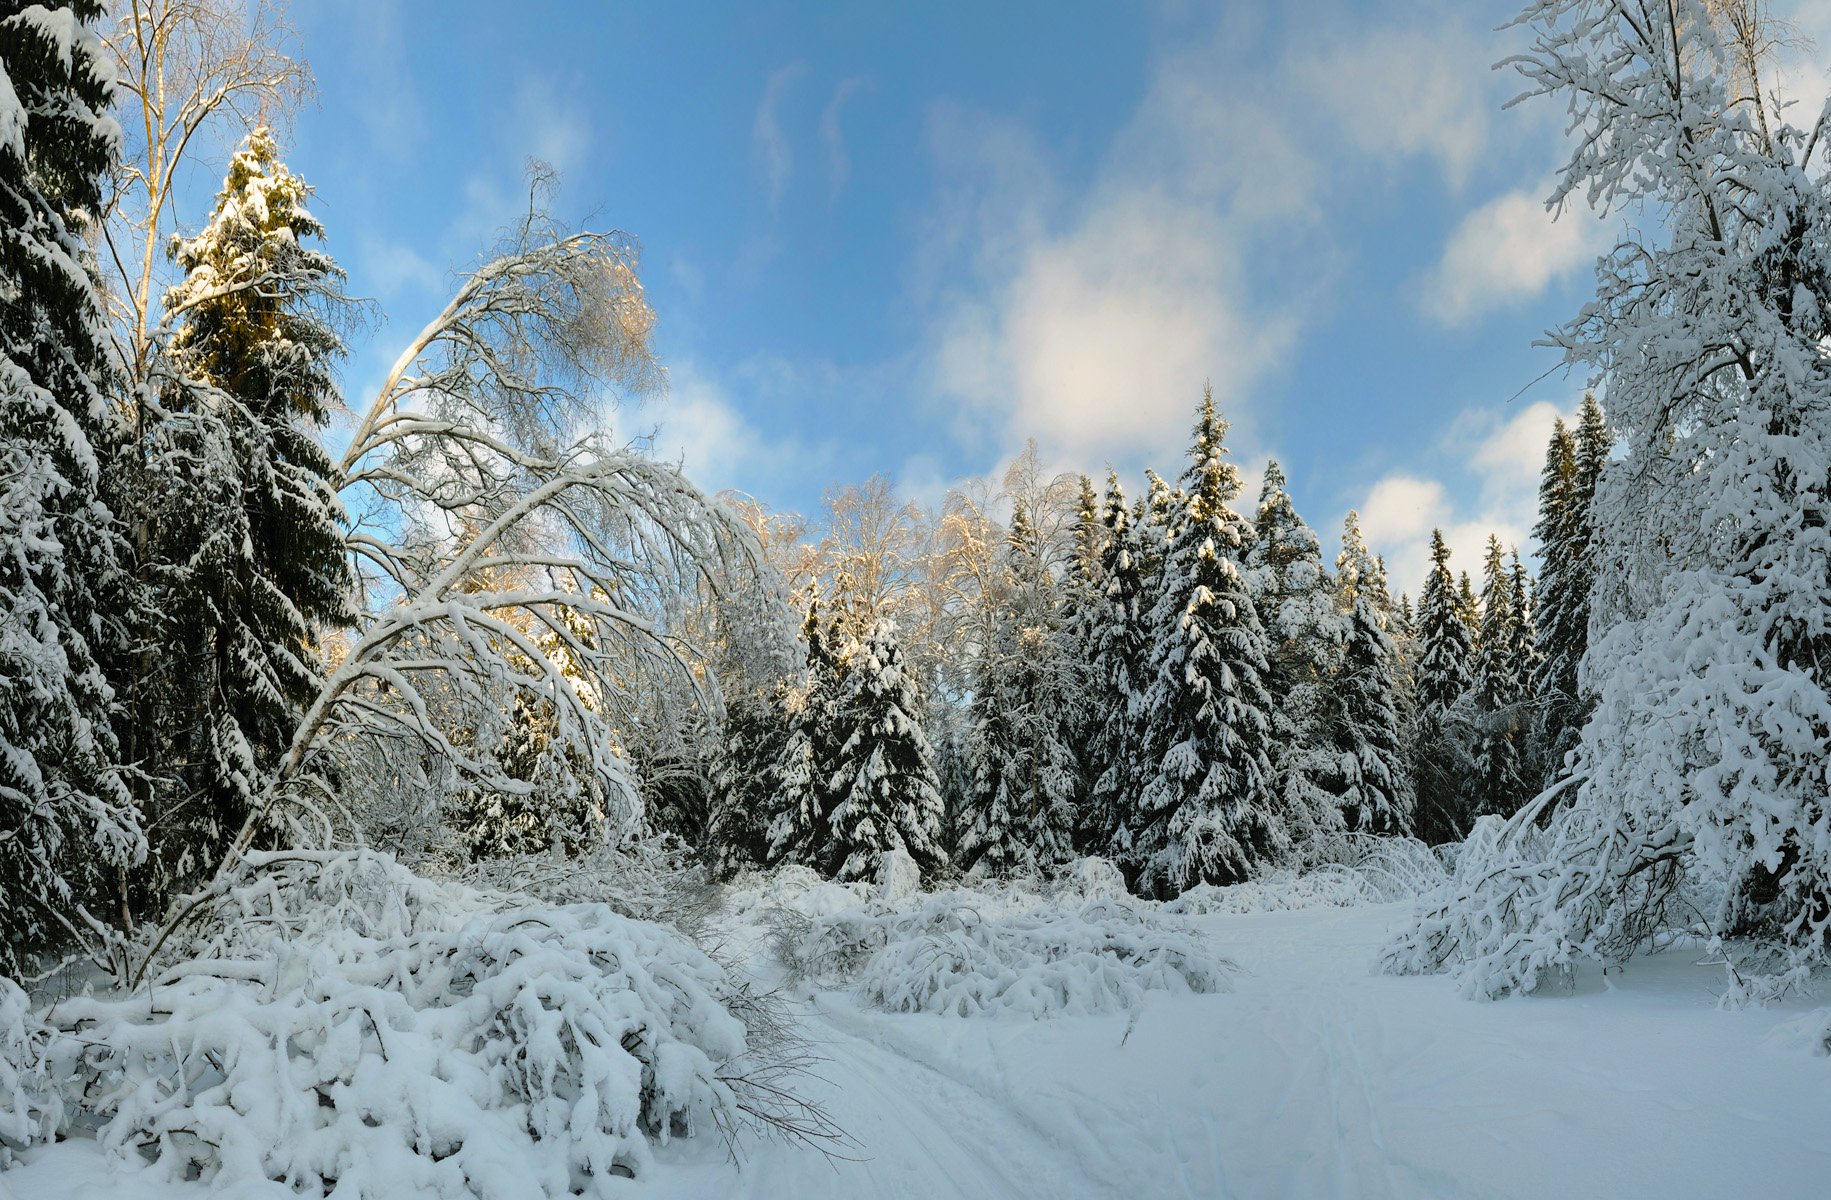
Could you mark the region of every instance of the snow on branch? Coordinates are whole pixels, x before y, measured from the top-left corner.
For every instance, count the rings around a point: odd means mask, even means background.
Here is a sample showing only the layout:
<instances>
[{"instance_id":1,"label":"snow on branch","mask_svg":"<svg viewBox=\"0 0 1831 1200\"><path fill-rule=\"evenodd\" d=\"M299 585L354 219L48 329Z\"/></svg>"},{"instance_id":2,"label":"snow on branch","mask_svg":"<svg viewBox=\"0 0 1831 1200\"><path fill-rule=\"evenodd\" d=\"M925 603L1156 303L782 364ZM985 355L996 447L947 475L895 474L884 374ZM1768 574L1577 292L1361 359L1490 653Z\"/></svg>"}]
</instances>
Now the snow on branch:
<instances>
[{"instance_id":1,"label":"snow on branch","mask_svg":"<svg viewBox=\"0 0 1831 1200\"><path fill-rule=\"evenodd\" d=\"M412 339L357 422L333 483L354 522L348 542L366 610L335 662L234 850L251 846L263 822L285 816L297 837L348 822L327 781L377 777L369 758L420 759L414 770L433 793L464 789L514 797L557 788L592 814L591 839L627 832L640 816L639 792L626 755L626 738L641 723L640 697L669 675L687 696L708 699L684 615L690 606L753 569L759 555L750 528L667 466L606 438L602 417L617 398L653 391L664 379L648 344L653 315L641 288L633 243L621 234L559 233L535 205L500 254L467 278L445 309ZM537 751L539 769L505 767L501 748L517 720Z\"/></svg>"}]
</instances>

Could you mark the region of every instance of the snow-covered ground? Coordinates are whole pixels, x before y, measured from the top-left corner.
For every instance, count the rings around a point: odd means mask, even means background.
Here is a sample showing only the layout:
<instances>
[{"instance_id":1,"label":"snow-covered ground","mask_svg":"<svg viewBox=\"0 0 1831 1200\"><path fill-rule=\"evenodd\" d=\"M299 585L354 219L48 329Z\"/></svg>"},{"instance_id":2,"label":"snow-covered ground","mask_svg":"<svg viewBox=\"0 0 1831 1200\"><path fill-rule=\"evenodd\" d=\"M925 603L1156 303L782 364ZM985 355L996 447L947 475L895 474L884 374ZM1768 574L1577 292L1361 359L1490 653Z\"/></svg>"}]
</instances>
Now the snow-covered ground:
<instances>
[{"instance_id":1,"label":"snow-covered ground","mask_svg":"<svg viewBox=\"0 0 1831 1200\"><path fill-rule=\"evenodd\" d=\"M963 1019L866 1011L846 992L817 993L802 1017L825 1062L815 1090L856 1142L845 1161L786 1144L752 1144L734 1165L715 1138L673 1143L647 1180L613 1182L609 1194L670 1200L724 1196L785 1198L1176 1197L1803 1197L1824 1195L1831 1168L1831 1063L1775 1031L1805 1007L1725 1012L1713 1006L1720 973L1680 951L1638 960L1618 979L1581 975L1573 993L1482 1003L1459 999L1445 979L1375 976L1368 967L1380 942L1406 917L1406 905L1208 916L1197 921L1241 968L1230 994L1151 994L1133 1014L1089 1017ZM0 1176L0 1192L25 1200L186 1200L203 1190L125 1181L85 1143L65 1143Z\"/></svg>"}]
</instances>

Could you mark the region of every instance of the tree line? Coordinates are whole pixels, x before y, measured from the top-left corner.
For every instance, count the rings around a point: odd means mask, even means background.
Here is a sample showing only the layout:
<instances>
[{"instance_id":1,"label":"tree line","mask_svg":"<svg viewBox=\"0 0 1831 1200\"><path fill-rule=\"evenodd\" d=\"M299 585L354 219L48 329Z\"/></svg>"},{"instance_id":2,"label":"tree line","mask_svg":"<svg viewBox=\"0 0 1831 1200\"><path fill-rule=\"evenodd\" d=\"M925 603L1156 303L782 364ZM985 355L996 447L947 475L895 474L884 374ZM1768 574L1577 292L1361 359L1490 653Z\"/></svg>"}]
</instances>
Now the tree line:
<instances>
[{"instance_id":1,"label":"tree line","mask_svg":"<svg viewBox=\"0 0 1831 1200\"><path fill-rule=\"evenodd\" d=\"M1588 633L1589 504L1609 443L1600 404L1586 396L1575 430L1557 422L1540 491L1540 576L1490 537L1480 583L1451 573L1442 532L1433 534L1431 570L1419 601L1391 595L1383 559L1369 550L1350 512L1333 565L1294 506L1278 463L1268 465L1251 514L1238 511L1243 484L1225 446L1226 424L1204 394L1183 473L1173 484L1153 472L1136 502L1110 472L1102 496L1088 476L1039 477L1034 446L1016 461L998 498L987 485L954 493L938 520L897 504L882 486L838 492L827 539L799 538L777 561L800 597L801 669L769 680L730 679L726 724L711 737L703 827L688 819L679 828L726 869L793 861L844 879L869 875L883 850L906 849L927 872L1042 873L1082 854L1110 858L1142 892L1171 895L1197 882L1228 884L1302 862L1308 846L1331 833L1412 834L1437 843L1461 838L1480 815L1507 816L1559 775L1586 711L1576 674ZM889 572L905 579L900 590L880 586Z\"/></svg>"}]
</instances>

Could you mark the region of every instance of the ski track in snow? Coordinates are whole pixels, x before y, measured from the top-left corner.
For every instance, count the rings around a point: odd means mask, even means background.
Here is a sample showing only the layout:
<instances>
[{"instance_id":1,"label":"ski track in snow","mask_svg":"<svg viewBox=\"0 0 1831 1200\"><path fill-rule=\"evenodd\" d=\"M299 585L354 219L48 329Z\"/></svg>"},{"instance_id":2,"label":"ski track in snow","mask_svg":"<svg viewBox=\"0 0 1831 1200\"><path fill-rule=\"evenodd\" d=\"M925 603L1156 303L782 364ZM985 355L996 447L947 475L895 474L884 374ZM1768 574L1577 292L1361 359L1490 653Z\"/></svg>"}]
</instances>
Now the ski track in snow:
<instances>
[{"instance_id":1,"label":"ski track in snow","mask_svg":"<svg viewBox=\"0 0 1831 1200\"><path fill-rule=\"evenodd\" d=\"M802 1009L803 1032L824 1061L806 1086L855 1140L842 1160L778 1141L747 1141L735 1165L714 1137L659 1148L657 1169L645 1180L616 1182L608 1194L644 1200L854 1200L1106 1200L1309 1199L1428 1200L1673 1200L1758 1195L1783 1200L1831 1195L1831 1061L1770 1040L1767 1033L1823 999L1755 1012L1716 1012L1717 972L1680 951L1637 962L1610 987L1583 975L1574 994L1482 1003L1460 999L1447 979L1379 977L1370 963L1404 906L1201 917L1218 950L1241 964L1234 992L1203 997L1154 993L1134 1013L1102 1017L958 1019L868 1011L846 993L821 993ZM21 1200L109 1196L127 1200L192 1200L208 1191L120 1179L91 1146L53 1147L0 1179Z\"/></svg>"}]
</instances>

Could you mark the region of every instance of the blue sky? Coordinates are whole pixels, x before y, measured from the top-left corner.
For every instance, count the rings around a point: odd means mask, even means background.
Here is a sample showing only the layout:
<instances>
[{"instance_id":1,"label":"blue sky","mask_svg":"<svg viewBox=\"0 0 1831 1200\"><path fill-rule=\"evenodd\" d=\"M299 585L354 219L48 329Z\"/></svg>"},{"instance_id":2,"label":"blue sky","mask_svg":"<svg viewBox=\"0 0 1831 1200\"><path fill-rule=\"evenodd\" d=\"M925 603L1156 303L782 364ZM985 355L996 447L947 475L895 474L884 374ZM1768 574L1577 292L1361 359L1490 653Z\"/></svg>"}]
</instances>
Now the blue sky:
<instances>
[{"instance_id":1,"label":"blue sky","mask_svg":"<svg viewBox=\"0 0 1831 1200\"><path fill-rule=\"evenodd\" d=\"M1285 464L1299 508L1329 543L1353 506L1407 588L1421 579L1429 526L1448 526L1458 565L1475 570L1487 528L1523 543L1552 413L1572 410L1583 387L1530 342L1579 306L1610 223L1580 213L1553 223L1539 204L1562 154L1561 111L1542 103L1502 112L1516 79L1491 68L1518 36L1496 32L1512 5L1487 3L1123 4L503 4L317 0L292 13L323 95L296 123L289 163L319 189L317 209L358 293L377 298L390 319L359 348L347 382L360 393L521 203L523 162L536 155L562 172L561 215L638 236L670 394L618 418L628 434L652 429L702 486L742 488L778 509L813 512L825 487L883 472L914 498L936 501L953 478L995 471L1032 435L1053 466L1176 471L1205 378L1233 423L1234 454L1252 474L1272 455Z\"/></svg>"}]
</instances>

